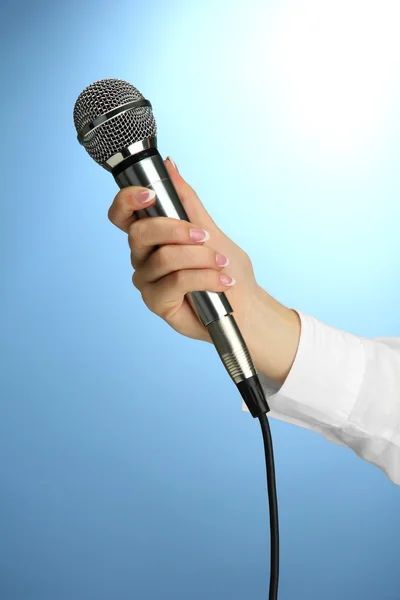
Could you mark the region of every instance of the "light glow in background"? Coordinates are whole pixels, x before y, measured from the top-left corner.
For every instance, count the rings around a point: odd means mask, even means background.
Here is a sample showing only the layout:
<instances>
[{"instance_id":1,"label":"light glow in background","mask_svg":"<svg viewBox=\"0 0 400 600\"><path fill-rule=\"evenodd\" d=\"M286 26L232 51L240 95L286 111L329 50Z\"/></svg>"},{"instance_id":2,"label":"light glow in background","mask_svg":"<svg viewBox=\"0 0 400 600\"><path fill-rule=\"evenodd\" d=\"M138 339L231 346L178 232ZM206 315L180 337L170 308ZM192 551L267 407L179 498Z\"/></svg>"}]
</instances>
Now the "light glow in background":
<instances>
[{"instance_id":1,"label":"light glow in background","mask_svg":"<svg viewBox=\"0 0 400 600\"><path fill-rule=\"evenodd\" d=\"M170 154L220 227L251 255L259 283L280 301L342 329L364 336L400 335L399 156L400 7L396 1L324 0L227 1L125 0L112 5L101 2L17 2L2 5L0 19L3 64L2 123L2 361L0 420L0 597L5 600L248 599L266 598L269 573L269 527L262 444L258 423L241 411L241 401L211 346L183 338L147 310L132 285L127 238L107 221L107 210L117 190L112 177L93 162L76 142L72 119L73 104L82 89L99 78L117 77L130 81L152 102L159 132L159 148L163 156ZM281 531L281 600L318 598L322 600L399 600L399 490L378 469L310 431L273 420Z\"/></svg>"}]
</instances>

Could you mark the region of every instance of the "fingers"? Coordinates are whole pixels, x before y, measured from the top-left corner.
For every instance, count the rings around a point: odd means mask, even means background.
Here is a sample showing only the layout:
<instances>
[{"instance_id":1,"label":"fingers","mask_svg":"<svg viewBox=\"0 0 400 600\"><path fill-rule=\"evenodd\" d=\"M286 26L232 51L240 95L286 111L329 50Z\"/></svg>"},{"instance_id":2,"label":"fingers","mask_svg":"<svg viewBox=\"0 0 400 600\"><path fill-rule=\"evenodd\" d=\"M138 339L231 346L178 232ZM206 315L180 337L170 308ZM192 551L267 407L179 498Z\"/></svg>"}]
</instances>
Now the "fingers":
<instances>
[{"instance_id":1,"label":"fingers","mask_svg":"<svg viewBox=\"0 0 400 600\"><path fill-rule=\"evenodd\" d=\"M168 244L187 245L197 245L209 240L209 233L186 221L164 217L151 217L137 220L130 225L129 229L128 240L131 250L131 259L132 265L136 270L147 259L154 250L155 246Z\"/></svg>"},{"instance_id":2,"label":"fingers","mask_svg":"<svg viewBox=\"0 0 400 600\"><path fill-rule=\"evenodd\" d=\"M135 217L134 212L145 208L149 206L154 202L155 196L155 191L145 188L132 186L121 190L120 190L116 196L108 212L108 217L111 222L120 229L127 233L131 224L135 221Z\"/></svg>"},{"instance_id":3,"label":"fingers","mask_svg":"<svg viewBox=\"0 0 400 600\"><path fill-rule=\"evenodd\" d=\"M136 221L135 212L151 205L154 201L154 191L146 188L132 186L123 189L119 191L108 211L108 218L117 227L127 233L130 226ZM171 180L176 190L181 201L184 205L190 220L199 226L211 231L218 228L206 210L195 191L182 177L172 163L170 159L166 159L164 162Z\"/></svg>"},{"instance_id":4,"label":"fingers","mask_svg":"<svg viewBox=\"0 0 400 600\"><path fill-rule=\"evenodd\" d=\"M229 264L229 260L224 256L216 252L211 248L207 246L193 246L165 245L156 250L133 276L133 282L136 288L141 289L145 284L156 282L167 275L175 271L193 269L212 269L220 271Z\"/></svg>"},{"instance_id":5,"label":"fingers","mask_svg":"<svg viewBox=\"0 0 400 600\"><path fill-rule=\"evenodd\" d=\"M204 227L208 230L213 231L217 226L204 206L194 189L189 185L178 171L172 164L172 161L169 157L164 161L171 180L184 207L189 217L190 221L197 223L199 227Z\"/></svg>"},{"instance_id":6,"label":"fingers","mask_svg":"<svg viewBox=\"0 0 400 600\"><path fill-rule=\"evenodd\" d=\"M188 270L176 271L164 277L157 282L152 284L146 284L141 291L143 300L148 308L156 314L166 320L172 317L182 304L185 294L194 291L209 291L222 292L226 290L235 283L234 279L215 270L211 269L186 269Z\"/></svg>"}]
</instances>

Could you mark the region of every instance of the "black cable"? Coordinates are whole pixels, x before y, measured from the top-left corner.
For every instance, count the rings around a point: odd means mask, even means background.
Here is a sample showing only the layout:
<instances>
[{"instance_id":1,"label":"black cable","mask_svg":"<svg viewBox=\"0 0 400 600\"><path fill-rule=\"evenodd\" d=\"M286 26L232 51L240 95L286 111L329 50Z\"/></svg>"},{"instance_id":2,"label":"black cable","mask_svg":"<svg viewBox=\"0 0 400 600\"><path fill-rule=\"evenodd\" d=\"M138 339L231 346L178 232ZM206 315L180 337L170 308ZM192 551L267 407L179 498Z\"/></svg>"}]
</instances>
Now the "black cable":
<instances>
[{"instance_id":1,"label":"black cable","mask_svg":"<svg viewBox=\"0 0 400 600\"><path fill-rule=\"evenodd\" d=\"M265 412L258 417L261 427L263 437L265 454L267 482L269 505L270 529L270 577L269 600L277 600L278 596L279 564L279 531L278 508L273 448L272 439L268 419Z\"/></svg>"},{"instance_id":2,"label":"black cable","mask_svg":"<svg viewBox=\"0 0 400 600\"><path fill-rule=\"evenodd\" d=\"M259 419L263 436L265 455L270 519L270 579L269 600L277 600L278 594L279 566L279 532L278 509L273 448L271 434L267 414L270 410L267 401L263 387L257 374L238 383L237 387L252 416Z\"/></svg>"}]
</instances>

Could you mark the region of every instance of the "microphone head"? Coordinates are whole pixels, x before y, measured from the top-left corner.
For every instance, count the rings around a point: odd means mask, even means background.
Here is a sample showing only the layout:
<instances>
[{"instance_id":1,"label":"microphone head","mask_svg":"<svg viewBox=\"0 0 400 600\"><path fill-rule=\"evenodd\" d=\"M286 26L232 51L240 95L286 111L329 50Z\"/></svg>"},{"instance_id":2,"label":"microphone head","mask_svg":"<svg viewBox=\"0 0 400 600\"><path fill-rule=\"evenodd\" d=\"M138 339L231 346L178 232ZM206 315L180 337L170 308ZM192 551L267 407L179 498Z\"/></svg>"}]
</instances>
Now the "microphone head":
<instances>
[{"instance_id":1,"label":"microphone head","mask_svg":"<svg viewBox=\"0 0 400 600\"><path fill-rule=\"evenodd\" d=\"M81 142L91 157L98 163L102 165L113 156L132 144L151 137L156 137L157 129L151 106L141 106L128 109L111 116L95 127L84 136ZM78 135L88 125L105 114L130 102L141 100L145 100L144 96L131 84L122 80L109 78L94 82L83 90L76 101L73 113L74 124Z\"/></svg>"}]
</instances>

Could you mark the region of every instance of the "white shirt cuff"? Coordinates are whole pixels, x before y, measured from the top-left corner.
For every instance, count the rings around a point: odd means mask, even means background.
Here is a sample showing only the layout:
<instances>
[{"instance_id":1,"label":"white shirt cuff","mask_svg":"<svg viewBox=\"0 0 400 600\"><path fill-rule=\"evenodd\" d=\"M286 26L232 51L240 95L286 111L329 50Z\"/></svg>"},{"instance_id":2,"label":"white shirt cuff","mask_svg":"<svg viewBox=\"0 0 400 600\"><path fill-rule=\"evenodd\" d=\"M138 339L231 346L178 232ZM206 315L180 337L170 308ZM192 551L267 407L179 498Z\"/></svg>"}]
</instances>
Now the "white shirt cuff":
<instances>
[{"instance_id":1,"label":"white shirt cuff","mask_svg":"<svg viewBox=\"0 0 400 600\"><path fill-rule=\"evenodd\" d=\"M362 385L366 362L364 347L359 338L352 334L332 327L309 315L296 310L301 322L300 338L296 356L290 372L282 386L262 373L258 373L265 392L270 409L269 416L321 433L328 439L342 445L335 435L335 429L340 428L347 420L354 407ZM248 411L244 401L241 410Z\"/></svg>"}]
</instances>

